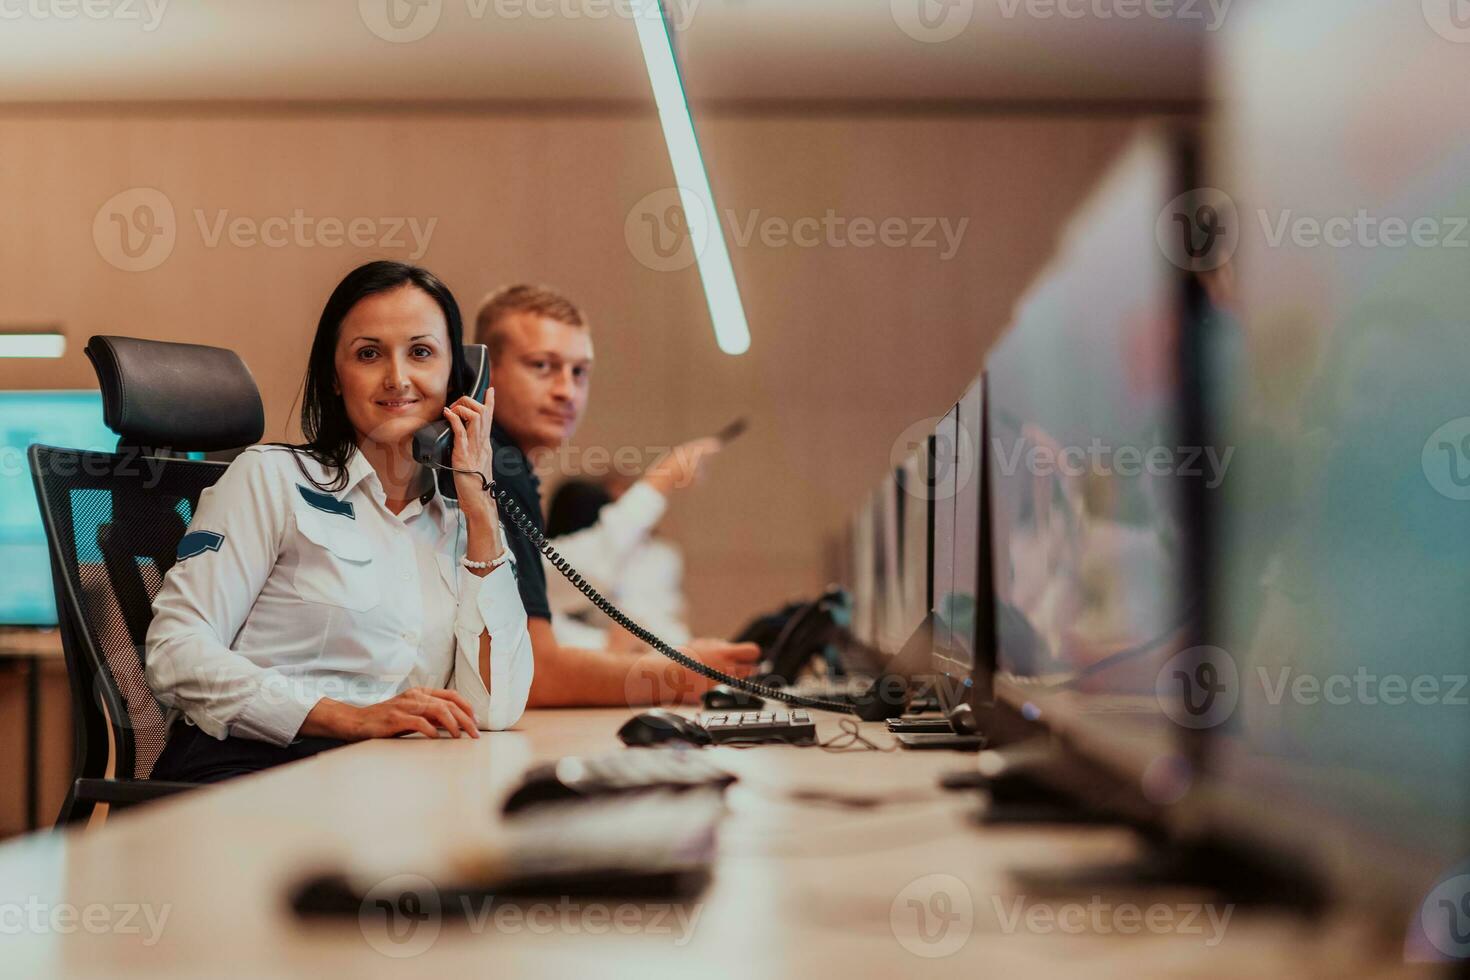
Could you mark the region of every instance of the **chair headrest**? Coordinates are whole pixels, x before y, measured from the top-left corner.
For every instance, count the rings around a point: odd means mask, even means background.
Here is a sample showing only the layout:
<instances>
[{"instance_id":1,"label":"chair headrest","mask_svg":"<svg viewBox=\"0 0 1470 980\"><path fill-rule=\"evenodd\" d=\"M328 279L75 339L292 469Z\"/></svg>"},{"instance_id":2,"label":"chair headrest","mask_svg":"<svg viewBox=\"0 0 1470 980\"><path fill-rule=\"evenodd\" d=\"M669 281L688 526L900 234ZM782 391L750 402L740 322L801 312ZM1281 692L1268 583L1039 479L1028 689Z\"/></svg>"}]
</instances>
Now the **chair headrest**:
<instances>
[{"instance_id":1,"label":"chair headrest","mask_svg":"<svg viewBox=\"0 0 1470 980\"><path fill-rule=\"evenodd\" d=\"M238 448L259 442L264 430L264 412L258 389L245 363L232 351L215 347L113 336L92 336L85 350L100 380L105 422L125 446L205 452Z\"/></svg>"}]
</instances>

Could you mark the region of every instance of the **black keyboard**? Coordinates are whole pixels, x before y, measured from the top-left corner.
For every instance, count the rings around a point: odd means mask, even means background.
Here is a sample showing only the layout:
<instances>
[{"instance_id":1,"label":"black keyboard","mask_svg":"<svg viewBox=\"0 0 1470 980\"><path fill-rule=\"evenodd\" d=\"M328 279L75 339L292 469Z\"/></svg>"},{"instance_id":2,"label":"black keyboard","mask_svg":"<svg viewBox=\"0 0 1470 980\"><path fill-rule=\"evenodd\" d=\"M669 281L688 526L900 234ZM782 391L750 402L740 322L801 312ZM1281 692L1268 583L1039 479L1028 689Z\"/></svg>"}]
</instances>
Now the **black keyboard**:
<instances>
[{"instance_id":1,"label":"black keyboard","mask_svg":"<svg viewBox=\"0 0 1470 980\"><path fill-rule=\"evenodd\" d=\"M590 757L568 757L532 768L504 804L504 812L510 814L542 803L578 799L590 800L626 794L662 790L680 791L702 786L725 787L737 778L701 754L684 749L651 748L635 752L625 751Z\"/></svg>"},{"instance_id":2,"label":"black keyboard","mask_svg":"<svg viewBox=\"0 0 1470 980\"><path fill-rule=\"evenodd\" d=\"M797 709L792 711L755 711L714 713L702 716L700 721L714 744L747 743L779 743L805 745L816 742L815 724L806 710Z\"/></svg>"},{"instance_id":3,"label":"black keyboard","mask_svg":"<svg viewBox=\"0 0 1470 980\"><path fill-rule=\"evenodd\" d=\"M450 869L439 871L432 882L418 874L398 874L385 878L383 870L370 862L312 874L294 885L289 901L300 915L345 917L366 923L373 912L397 910L414 918L470 918L488 904L556 896L632 899L688 900L699 895L710 881L718 824L725 811L719 791L704 789L676 794L654 793L607 800L596 806L546 807L534 819L509 822L504 838L457 855Z\"/></svg>"}]
</instances>

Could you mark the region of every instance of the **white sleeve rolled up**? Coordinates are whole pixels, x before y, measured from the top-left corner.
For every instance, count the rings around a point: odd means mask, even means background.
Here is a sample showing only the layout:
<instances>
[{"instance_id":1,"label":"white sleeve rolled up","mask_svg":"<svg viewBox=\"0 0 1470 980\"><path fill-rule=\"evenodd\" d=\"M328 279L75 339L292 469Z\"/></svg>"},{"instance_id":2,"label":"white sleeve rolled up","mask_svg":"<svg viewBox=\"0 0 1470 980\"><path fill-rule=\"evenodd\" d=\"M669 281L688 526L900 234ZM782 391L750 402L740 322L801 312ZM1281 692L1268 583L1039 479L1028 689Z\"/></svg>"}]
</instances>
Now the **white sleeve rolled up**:
<instances>
[{"instance_id":1,"label":"white sleeve rolled up","mask_svg":"<svg viewBox=\"0 0 1470 980\"><path fill-rule=\"evenodd\" d=\"M459 604L454 628L456 651L451 687L471 704L476 723L481 730L504 730L516 724L525 708L534 671L534 661L525 610L510 562L506 562L483 578L461 567L458 586ZM480 637L488 631L490 642L490 683L488 691L479 671Z\"/></svg>"}]
</instances>

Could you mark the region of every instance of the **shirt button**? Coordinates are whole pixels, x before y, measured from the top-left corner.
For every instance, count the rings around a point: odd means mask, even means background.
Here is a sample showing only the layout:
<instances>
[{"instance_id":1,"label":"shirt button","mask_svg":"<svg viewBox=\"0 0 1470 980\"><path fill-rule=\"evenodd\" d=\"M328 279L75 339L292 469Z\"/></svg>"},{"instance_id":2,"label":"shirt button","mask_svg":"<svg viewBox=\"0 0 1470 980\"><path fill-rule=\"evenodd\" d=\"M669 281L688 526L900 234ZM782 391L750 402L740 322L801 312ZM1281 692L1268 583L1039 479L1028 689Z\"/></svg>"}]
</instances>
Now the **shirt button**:
<instances>
[{"instance_id":1,"label":"shirt button","mask_svg":"<svg viewBox=\"0 0 1470 980\"><path fill-rule=\"evenodd\" d=\"M419 637L417 632L409 631L403 633L402 636L405 641L411 644L417 644Z\"/></svg>"},{"instance_id":2,"label":"shirt button","mask_svg":"<svg viewBox=\"0 0 1470 980\"><path fill-rule=\"evenodd\" d=\"M405 569L401 574L402 580L406 582L411 580L412 576L411 572Z\"/></svg>"}]
</instances>

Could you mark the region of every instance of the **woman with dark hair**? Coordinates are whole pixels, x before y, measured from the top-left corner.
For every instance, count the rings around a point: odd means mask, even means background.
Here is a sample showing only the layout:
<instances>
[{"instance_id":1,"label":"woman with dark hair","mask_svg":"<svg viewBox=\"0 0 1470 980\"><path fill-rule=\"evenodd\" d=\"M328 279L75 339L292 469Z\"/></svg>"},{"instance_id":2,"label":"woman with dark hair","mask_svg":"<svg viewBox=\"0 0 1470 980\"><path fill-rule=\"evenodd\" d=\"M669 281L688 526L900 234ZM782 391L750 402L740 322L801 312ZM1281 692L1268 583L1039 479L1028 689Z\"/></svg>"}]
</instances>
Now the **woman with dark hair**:
<instances>
[{"instance_id":1,"label":"woman with dark hair","mask_svg":"<svg viewBox=\"0 0 1470 980\"><path fill-rule=\"evenodd\" d=\"M147 683L172 716L170 735L153 777L195 782L216 781L313 754L347 741L412 733L471 737L515 724L524 708L533 672L526 621L495 504L476 474L490 474L493 390L482 404L468 396L460 311L447 286L424 269L396 262L373 262L350 272L331 294L320 318L308 361L301 417L304 444L252 446L233 461L216 485L205 491L157 597L146 647ZM412 435L437 419L447 421L453 433L452 469L457 501L439 493L436 475L411 457Z\"/></svg>"}]
</instances>

